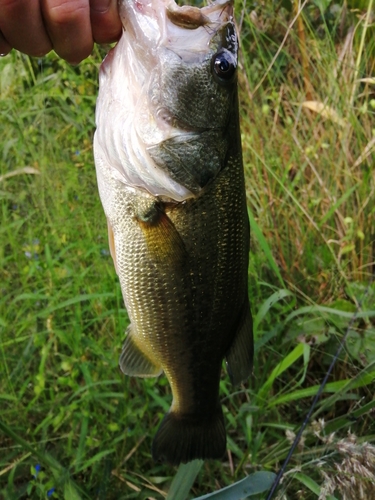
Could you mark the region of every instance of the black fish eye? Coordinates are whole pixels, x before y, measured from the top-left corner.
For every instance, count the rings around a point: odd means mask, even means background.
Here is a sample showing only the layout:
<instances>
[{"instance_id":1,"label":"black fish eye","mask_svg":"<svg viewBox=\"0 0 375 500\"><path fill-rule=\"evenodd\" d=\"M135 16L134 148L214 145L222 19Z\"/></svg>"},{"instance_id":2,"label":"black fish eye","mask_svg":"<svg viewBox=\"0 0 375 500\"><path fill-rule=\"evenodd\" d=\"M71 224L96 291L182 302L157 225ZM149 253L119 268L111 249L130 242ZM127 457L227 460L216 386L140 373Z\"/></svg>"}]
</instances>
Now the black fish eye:
<instances>
[{"instance_id":1,"label":"black fish eye","mask_svg":"<svg viewBox=\"0 0 375 500\"><path fill-rule=\"evenodd\" d=\"M236 61L232 53L226 50L223 50L216 53L212 58L212 69L214 74L219 82L224 84L231 82L236 71Z\"/></svg>"}]
</instances>

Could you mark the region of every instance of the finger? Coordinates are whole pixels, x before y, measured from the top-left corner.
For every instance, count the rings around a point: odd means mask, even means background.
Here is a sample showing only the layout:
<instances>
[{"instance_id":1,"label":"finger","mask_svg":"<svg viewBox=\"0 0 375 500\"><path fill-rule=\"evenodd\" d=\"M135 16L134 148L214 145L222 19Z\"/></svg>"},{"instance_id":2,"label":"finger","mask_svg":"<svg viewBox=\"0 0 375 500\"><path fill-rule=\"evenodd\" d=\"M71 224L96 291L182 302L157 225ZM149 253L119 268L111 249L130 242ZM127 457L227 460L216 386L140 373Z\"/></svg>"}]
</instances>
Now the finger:
<instances>
[{"instance_id":1,"label":"finger","mask_svg":"<svg viewBox=\"0 0 375 500\"><path fill-rule=\"evenodd\" d=\"M44 55L52 49L52 45L44 26L39 4L39 0L2 0L0 3L0 30L2 33L2 38L5 39L7 44L26 54L34 56L40 56ZM4 44L0 41L1 45Z\"/></svg>"},{"instance_id":2,"label":"finger","mask_svg":"<svg viewBox=\"0 0 375 500\"><path fill-rule=\"evenodd\" d=\"M44 21L55 51L61 57L73 64L77 64L91 53L93 46L93 41L91 29L89 0L42 0L41 2Z\"/></svg>"},{"instance_id":3,"label":"finger","mask_svg":"<svg viewBox=\"0 0 375 500\"><path fill-rule=\"evenodd\" d=\"M94 41L97 43L110 43L119 39L122 30L122 26L118 12L117 0L90 0L91 24Z\"/></svg>"},{"instance_id":4,"label":"finger","mask_svg":"<svg viewBox=\"0 0 375 500\"><path fill-rule=\"evenodd\" d=\"M0 30L0 56L4 56L8 54L10 52L11 48L10 44L8 43L1 32Z\"/></svg>"}]
</instances>

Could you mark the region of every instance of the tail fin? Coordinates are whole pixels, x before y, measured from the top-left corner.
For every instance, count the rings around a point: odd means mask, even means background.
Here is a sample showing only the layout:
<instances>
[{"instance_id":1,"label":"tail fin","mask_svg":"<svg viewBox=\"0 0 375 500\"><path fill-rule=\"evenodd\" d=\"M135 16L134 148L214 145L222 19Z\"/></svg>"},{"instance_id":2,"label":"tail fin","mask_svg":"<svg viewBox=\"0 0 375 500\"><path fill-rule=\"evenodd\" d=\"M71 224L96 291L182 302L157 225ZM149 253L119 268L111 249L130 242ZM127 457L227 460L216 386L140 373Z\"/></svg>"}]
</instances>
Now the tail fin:
<instances>
[{"instance_id":1,"label":"tail fin","mask_svg":"<svg viewBox=\"0 0 375 500\"><path fill-rule=\"evenodd\" d=\"M226 447L226 435L223 415L221 407L218 403L217 409L212 419L207 420L203 420L171 412L166 415L162 421L153 441L152 448L152 455L154 460L168 463L171 465L177 465L191 461L195 459L221 459L225 453Z\"/></svg>"}]
</instances>

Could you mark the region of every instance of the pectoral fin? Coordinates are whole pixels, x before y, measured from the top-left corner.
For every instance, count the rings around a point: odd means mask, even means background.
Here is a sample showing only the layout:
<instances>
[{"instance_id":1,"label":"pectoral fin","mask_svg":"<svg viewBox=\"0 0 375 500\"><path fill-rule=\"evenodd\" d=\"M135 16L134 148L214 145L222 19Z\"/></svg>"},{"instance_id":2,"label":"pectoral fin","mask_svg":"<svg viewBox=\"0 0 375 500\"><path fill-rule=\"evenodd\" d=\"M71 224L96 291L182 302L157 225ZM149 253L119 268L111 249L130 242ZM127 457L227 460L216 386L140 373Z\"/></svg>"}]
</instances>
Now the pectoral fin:
<instances>
[{"instance_id":1,"label":"pectoral fin","mask_svg":"<svg viewBox=\"0 0 375 500\"><path fill-rule=\"evenodd\" d=\"M237 385L246 379L251 375L253 363L253 357L254 347L253 340L252 317L248 300L247 298L242 309L239 324L239 328L226 357L227 368L229 376L233 385Z\"/></svg>"},{"instance_id":2,"label":"pectoral fin","mask_svg":"<svg viewBox=\"0 0 375 500\"><path fill-rule=\"evenodd\" d=\"M147 244L148 249L150 253L150 257L159 262L163 262L167 261L171 266L186 262L187 258L187 252L183 241L173 223L165 212L162 204L156 201L151 203L139 205L137 208L136 219L142 231Z\"/></svg>"},{"instance_id":3,"label":"pectoral fin","mask_svg":"<svg viewBox=\"0 0 375 500\"><path fill-rule=\"evenodd\" d=\"M161 366L156 364L148 358L146 354L139 349L134 340L131 331L131 325L128 329L128 335L123 346L122 352L120 356L119 365L123 373L130 376L144 377L158 377L162 372Z\"/></svg>"}]
</instances>

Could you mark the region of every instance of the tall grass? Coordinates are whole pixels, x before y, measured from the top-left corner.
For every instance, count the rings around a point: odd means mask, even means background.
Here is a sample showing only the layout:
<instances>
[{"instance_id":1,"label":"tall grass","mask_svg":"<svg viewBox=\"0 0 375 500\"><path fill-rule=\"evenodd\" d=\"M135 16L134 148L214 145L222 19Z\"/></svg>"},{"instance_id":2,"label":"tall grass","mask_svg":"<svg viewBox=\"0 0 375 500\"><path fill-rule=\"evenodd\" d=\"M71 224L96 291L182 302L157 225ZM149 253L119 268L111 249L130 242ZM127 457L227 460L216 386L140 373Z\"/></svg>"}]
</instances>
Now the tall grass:
<instances>
[{"instance_id":1,"label":"tall grass","mask_svg":"<svg viewBox=\"0 0 375 500\"><path fill-rule=\"evenodd\" d=\"M188 498L200 496L228 485L258 470L277 471L330 363L333 354L355 311L360 311L349 333L348 347L342 355L281 486L280 497L312 499L344 495L333 479L341 463L344 476L353 472L341 457L344 448L357 457L374 442L375 314L375 223L375 140L375 42L372 11L346 9L336 2L309 2L291 29L298 2L259 2L255 5L238 2L237 11L241 32L240 92L243 148L252 236L249 289L255 321L256 353L253 379L234 391L223 373L221 392L228 434L228 456L221 462L205 462ZM97 73L105 48L74 69L51 54L39 61L14 53L0 60L0 357L0 498L96 498L101 499L166 498L176 468L153 463L150 453L151 438L172 397L165 377L153 381L121 377L116 365L128 320L108 249L105 220L98 197L92 154Z\"/></svg>"}]
</instances>

